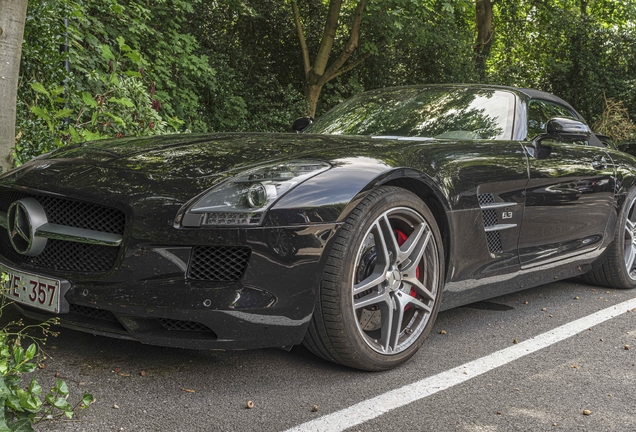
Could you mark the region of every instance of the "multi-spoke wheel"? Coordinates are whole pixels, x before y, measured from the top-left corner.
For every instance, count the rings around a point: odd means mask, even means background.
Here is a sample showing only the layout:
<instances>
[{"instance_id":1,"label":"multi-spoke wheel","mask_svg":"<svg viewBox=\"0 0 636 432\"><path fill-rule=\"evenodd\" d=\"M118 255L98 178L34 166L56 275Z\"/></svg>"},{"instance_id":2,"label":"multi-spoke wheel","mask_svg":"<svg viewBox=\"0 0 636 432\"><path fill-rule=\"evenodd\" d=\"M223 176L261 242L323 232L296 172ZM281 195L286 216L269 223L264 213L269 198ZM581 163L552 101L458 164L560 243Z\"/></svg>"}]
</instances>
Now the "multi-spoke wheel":
<instances>
[{"instance_id":1,"label":"multi-spoke wheel","mask_svg":"<svg viewBox=\"0 0 636 432\"><path fill-rule=\"evenodd\" d=\"M348 217L340 231L328 259L316 308L305 342L309 349L326 359L365 370L382 370L397 366L410 358L419 348L429 333L439 307L444 276L444 258L440 234L431 211L416 195L402 189L391 187L382 187L370 193Z\"/></svg>"},{"instance_id":2,"label":"multi-spoke wheel","mask_svg":"<svg viewBox=\"0 0 636 432\"><path fill-rule=\"evenodd\" d=\"M609 246L603 262L599 267L581 276L584 281L591 284L616 288L629 289L636 287L636 189L633 189L627 196L617 222L617 226L613 243Z\"/></svg>"}]
</instances>

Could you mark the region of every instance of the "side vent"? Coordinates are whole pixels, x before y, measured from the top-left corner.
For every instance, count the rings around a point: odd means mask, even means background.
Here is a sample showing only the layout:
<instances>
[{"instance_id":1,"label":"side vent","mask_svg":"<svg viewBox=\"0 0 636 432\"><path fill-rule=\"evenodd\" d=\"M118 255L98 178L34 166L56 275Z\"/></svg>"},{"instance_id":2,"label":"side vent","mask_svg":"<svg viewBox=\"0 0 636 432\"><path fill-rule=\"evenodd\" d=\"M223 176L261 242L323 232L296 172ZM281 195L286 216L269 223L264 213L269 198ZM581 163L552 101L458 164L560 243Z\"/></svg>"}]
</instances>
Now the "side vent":
<instances>
[{"instance_id":1,"label":"side vent","mask_svg":"<svg viewBox=\"0 0 636 432\"><path fill-rule=\"evenodd\" d=\"M492 209L485 209L487 210L482 210L482 214L485 227L489 227L497 225L498 221L497 214L496 210Z\"/></svg>"},{"instance_id":2,"label":"side vent","mask_svg":"<svg viewBox=\"0 0 636 432\"><path fill-rule=\"evenodd\" d=\"M478 202L482 211L484 225L489 252L494 255L503 253L500 231L516 227L518 224L500 224L499 221L497 209L504 208L508 208L516 206L518 204L511 202L496 202L493 194L489 193L478 194Z\"/></svg>"},{"instance_id":3,"label":"side vent","mask_svg":"<svg viewBox=\"0 0 636 432\"><path fill-rule=\"evenodd\" d=\"M502 248L500 232L496 231L492 231L490 232L486 232L486 236L489 250L490 253L495 254L500 254L503 252Z\"/></svg>"},{"instance_id":4,"label":"side vent","mask_svg":"<svg viewBox=\"0 0 636 432\"><path fill-rule=\"evenodd\" d=\"M493 194L488 193L486 194L478 194L478 201L480 206L484 206L486 204L490 204L495 203L494 196Z\"/></svg>"}]
</instances>

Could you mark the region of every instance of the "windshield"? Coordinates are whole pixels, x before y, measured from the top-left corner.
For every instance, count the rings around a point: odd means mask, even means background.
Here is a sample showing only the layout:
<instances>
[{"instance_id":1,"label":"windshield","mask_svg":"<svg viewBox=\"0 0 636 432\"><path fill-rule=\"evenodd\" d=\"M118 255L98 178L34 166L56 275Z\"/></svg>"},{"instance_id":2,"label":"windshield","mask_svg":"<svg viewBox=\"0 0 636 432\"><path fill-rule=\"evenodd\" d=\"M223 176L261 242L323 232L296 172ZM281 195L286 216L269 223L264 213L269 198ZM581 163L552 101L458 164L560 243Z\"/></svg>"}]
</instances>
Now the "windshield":
<instances>
[{"instance_id":1,"label":"windshield","mask_svg":"<svg viewBox=\"0 0 636 432\"><path fill-rule=\"evenodd\" d=\"M305 133L384 136L399 137L419 137L461 139L512 139L512 132L515 102L514 95L506 91L470 88L437 87L421 88L395 88L360 94L353 97L332 109L304 131Z\"/></svg>"}]
</instances>

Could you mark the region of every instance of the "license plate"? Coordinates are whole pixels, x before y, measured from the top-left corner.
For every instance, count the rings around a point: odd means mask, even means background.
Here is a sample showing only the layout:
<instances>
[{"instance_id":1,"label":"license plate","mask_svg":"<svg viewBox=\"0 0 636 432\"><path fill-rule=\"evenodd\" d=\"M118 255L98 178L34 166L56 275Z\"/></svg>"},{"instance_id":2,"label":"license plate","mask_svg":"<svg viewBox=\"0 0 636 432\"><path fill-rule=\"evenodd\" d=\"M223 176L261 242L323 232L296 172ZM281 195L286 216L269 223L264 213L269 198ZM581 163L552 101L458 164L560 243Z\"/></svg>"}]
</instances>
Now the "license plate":
<instances>
[{"instance_id":1,"label":"license plate","mask_svg":"<svg viewBox=\"0 0 636 432\"><path fill-rule=\"evenodd\" d=\"M68 312L68 305L63 296L62 290L65 290L68 282L29 273L9 268L0 264L0 271L7 273L9 278L4 287L5 288L2 292L6 297L16 302L40 309L55 313Z\"/></svg>"}]
</instances>

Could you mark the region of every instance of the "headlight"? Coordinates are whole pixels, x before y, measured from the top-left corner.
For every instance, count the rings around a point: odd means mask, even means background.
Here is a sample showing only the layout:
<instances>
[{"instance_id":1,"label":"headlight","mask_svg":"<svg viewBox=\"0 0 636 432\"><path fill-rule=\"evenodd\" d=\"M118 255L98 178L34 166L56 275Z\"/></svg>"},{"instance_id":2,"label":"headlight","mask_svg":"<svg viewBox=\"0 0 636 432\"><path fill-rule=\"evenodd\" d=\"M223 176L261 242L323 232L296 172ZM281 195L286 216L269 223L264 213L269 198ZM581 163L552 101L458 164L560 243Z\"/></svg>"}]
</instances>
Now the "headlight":
<instances>
[{"instance_id":1,"label":"headlight","mask_svg":"<svg viewBox=\"0 0 636 432\"><path fill-rule=\"evenodd\" d=\"M184 227L227 226L254 226L260 224L267 209L271 207L275 201L298 184L330 168L329 164L321 161L303 160L292 161L267 165L244 172L216 186L196 200L184 213L177 216L175 225Z\"/></svg>"}]
</instances>

